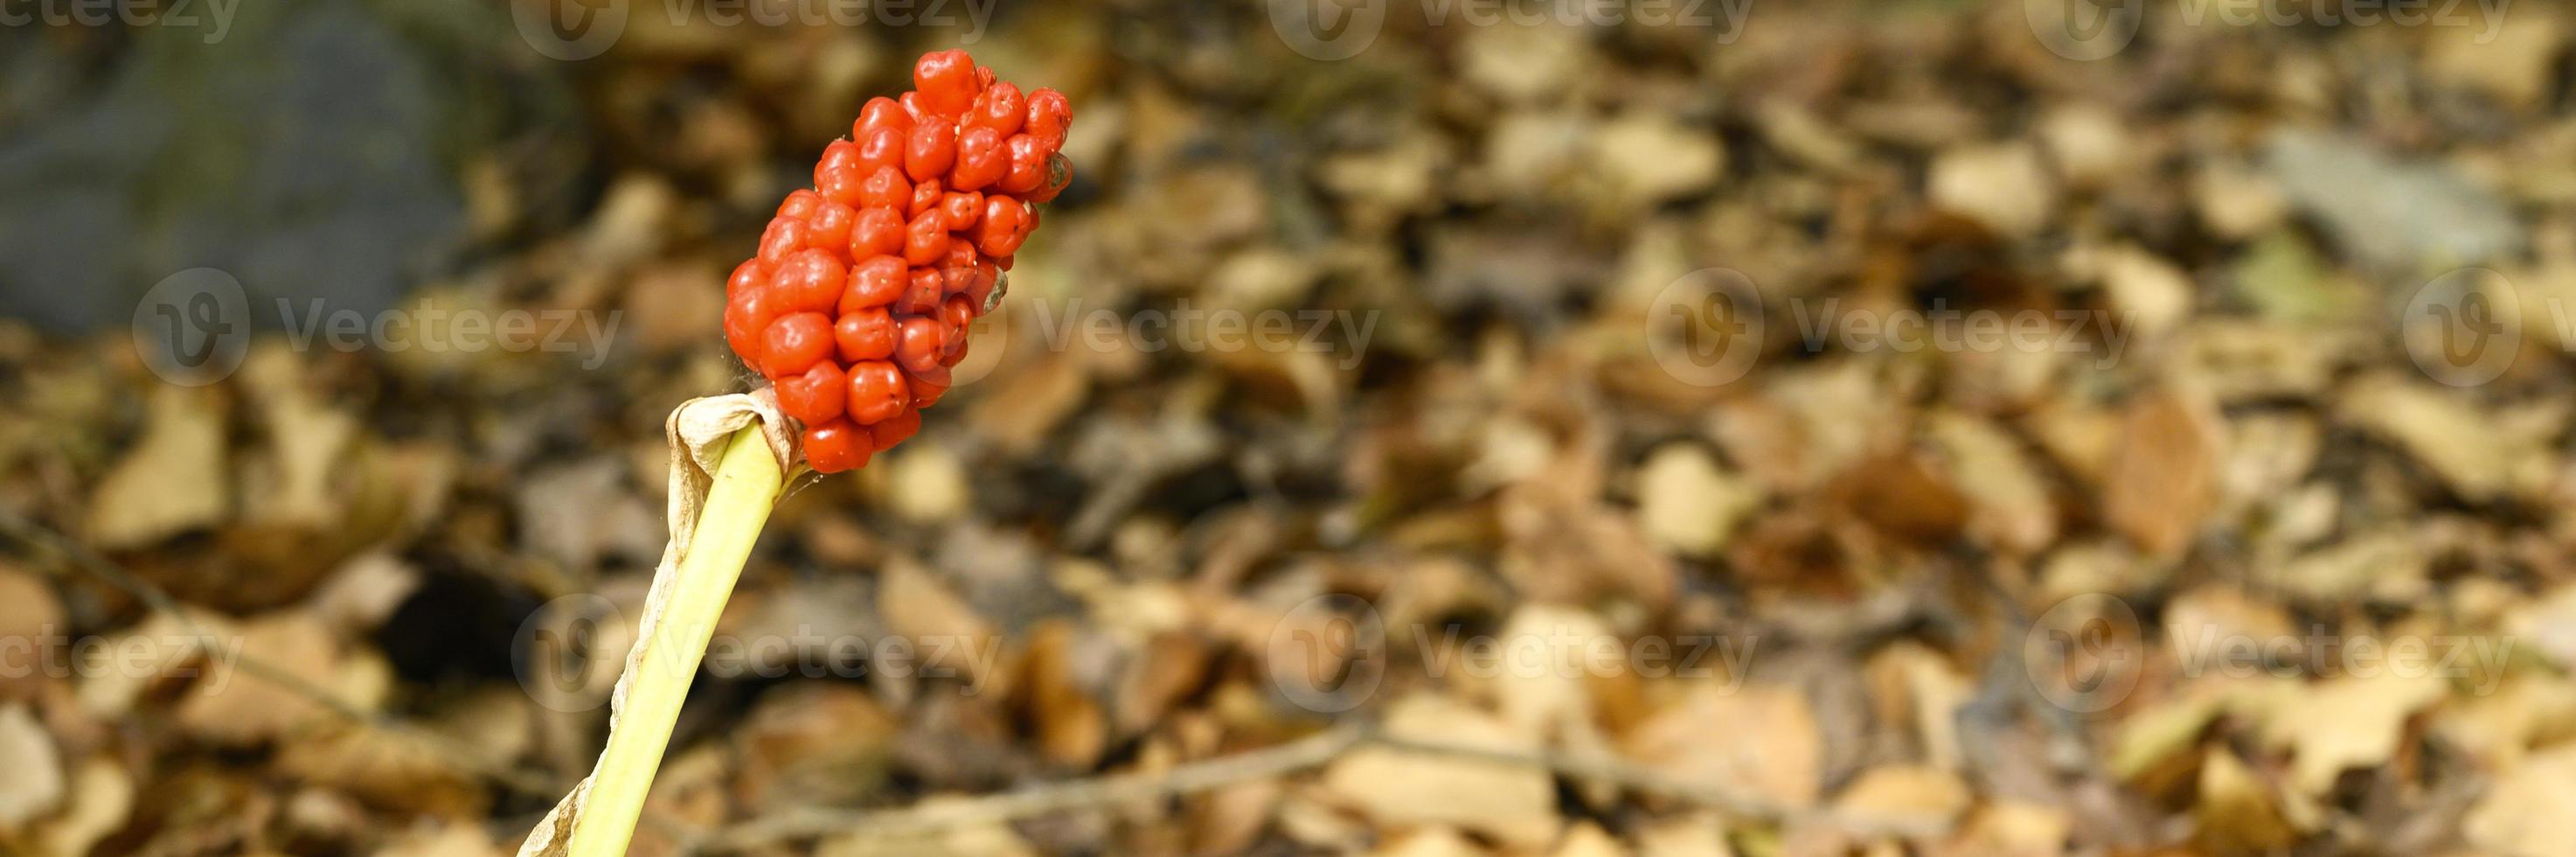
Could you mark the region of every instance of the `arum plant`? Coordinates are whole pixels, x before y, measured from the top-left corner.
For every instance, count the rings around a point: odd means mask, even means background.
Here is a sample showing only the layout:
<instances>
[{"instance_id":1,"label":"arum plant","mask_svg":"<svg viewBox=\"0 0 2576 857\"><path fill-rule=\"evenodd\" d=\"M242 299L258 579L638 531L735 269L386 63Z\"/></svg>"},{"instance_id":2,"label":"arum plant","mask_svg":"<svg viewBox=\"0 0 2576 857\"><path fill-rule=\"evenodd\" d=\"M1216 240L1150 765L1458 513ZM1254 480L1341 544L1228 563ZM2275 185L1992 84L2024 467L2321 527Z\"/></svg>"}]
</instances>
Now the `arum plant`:
<instances>
[{"instance_id":1,"label":"arum plant","mask_svg":"<svg viewBox=\"0 0 2576 857\"><path fill-rule=\"evenodd\" d=\"M957 49L926 54L914 65L914 91L865 103L849 137L829 144L814 170L814 187L789 193L762 236L756 253L729 276L723 330L734 353L768 382L758 392L692 400L674 412L666 429L674 452L668 518L672 539L654 578L636 642L611 696L611 732L594 770L542 820L520 849L520 855L616 855L625 853L679 712L718 619L789 474L809 469L822 475L855 469L920 429L920 411L945 395L974 319L998 305L1014 255L1039 220L1036 205L1053 199L1071 179L1060 150L1071 119L1069 101L1051 88L1024 94Z\"/></svg>"}]
</instances>

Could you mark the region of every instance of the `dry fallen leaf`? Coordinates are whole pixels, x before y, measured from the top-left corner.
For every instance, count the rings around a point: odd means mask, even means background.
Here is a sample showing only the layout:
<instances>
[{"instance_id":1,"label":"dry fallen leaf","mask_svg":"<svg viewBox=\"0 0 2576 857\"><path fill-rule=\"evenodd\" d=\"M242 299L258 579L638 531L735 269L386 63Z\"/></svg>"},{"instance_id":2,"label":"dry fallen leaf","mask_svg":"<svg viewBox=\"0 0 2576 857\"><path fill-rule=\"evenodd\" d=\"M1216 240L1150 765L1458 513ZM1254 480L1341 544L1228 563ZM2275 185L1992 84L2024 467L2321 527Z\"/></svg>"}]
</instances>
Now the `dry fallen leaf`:
<instances>
[{"instance_id":1,"label":"dry fallen leaf","mask_svg":"<svg viewBox=\"0 0 2576 857\"><path fill-rule=\"evenodd\" d=\"M1789 809L1813 807L1821 785L1822 735L1806 697L1791 689L1765 685L1748 685L1730 690L1704 682L1621 737L1620 750L1632 760L1694 784ZM1724 729L1712 730L1711 724L1725 724Z\"/></svg>"},{"instance_id":2,"label":"dry fallen leaf","mask_svg":"<svg viewBox=\"0 0 2576 857\"><path fill-rule=\"evenodd\" d=\"M2266 745L2287 750L2293 755L2289 781L2301 794L2324 796L2346 768L2374 767L2388 762L2398 749L2407 721L2416 711L2445 697L2446 685L2440 676L2389 669L2370 677L2346 676L2304 687L2272 707L2263 720L2262 732Z\"/></svg>"},{"instance_id":3,"label":"dry fallen leaf","mask_svg":"<svg viewBox=\"0 0 2576 857\"><path fill-rule=\"evenodd\" d=\"M0 778L0 831L15 831L23 828L29 821L51 812L65 799L66 781L60 756L53 737L23 704L13 703L0 707L0 770L9 771L8 777Z\"/></svg>"},{"instance_id":4,"label":"dry fallen leaf","mask_svg":"<svg viewBox=\"0 0 2576 857\"><path fill-rule=\"evenodd\" d=\"M2272 787L2224 747L2211 747L2204 756L2199 779L2197 803L2194 808L2200 842L2217 853L2275 853L2293 843L2298 835L2281 815Z\"/></svg>"},{"instance_id":5,"label":"dry fallen leaf","mask_svg":"<svg viewBox=\"0 0 2576 857\"><path fill-rule=\"evenodd\" d=\"M1555 839L1559 828L1553 779L1541 768L1482 760L1446 758L1367 747L1344 756L1325 768L1321 781L1328 792L1349 807L1387 825L1452 825L1474 830L1516 847L1539 849ZM1391 734L1417 740L1524 753L1537 750L1538 739L1490 715L1439 695L1416 694L1389 703L1383 728Z\"/></svg>"},{"instance_id":6,"label":"dry fallen leaf","mask_svg":"<svg viewBox=\"0 0 2576 857\"><path fill-rule=\"evenodd\" d=\"M2217 500L2217 467L2221 456L2219 427L2207 404L2173 388L2145 392L2130 403L2123 421L2122 436L2104 487L2103 511L2112 526L2141 545L2151 555L2168 557L2180 555L2197 536L2204 518Z\"/></svg>"},{"instance_id":7,"label":"dry fallen leaf","mask_svg":"<svg viewBox=\"0 0 2576 857\"><path fill-rule=\"evenodd\" d=\"M2557 857L2565 854L2569 843L2576 843L2576 744L2567 744L2533 755L2502 775L2462 820L2463 831L2472 845L2503 857Z\"/></svg>"},{"instance_id":8,"label":"dry fallen leaf","mask_svg":"<svg viewBox=\"0 0 2576 857\"><path fill-rule=\"evenodd\" d=\"M159 385L152 395L144 434L116 466L101 478L92 494L87 520L88 542L105 550L147 545L174 534L214 524L229 514L231 503L223 400L212 389Z\"/></svg>"},{"instance_id":9,"label":"dry fallen leaf","mask_svg":"<svg viewBox=\"0 0 2576 857\"><path fill-rule=\"evenodd\" d=\"M1864 772L1833 801L1833 815L1858 829L1921 838L1947 832L1973 800L1965 783L1953 774L1929 767L1896 765L1871 768Z\"/></svg>"}]
</instances>

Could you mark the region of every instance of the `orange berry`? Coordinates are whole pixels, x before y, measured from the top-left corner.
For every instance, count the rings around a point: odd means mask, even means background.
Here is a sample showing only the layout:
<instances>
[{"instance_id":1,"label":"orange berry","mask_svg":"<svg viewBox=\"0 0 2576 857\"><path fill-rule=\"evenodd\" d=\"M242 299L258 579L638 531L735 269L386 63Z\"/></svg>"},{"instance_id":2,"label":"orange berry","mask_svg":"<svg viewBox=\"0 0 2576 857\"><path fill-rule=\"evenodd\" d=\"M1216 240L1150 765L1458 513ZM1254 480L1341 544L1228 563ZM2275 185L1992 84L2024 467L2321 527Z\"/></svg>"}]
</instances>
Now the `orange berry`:
<instances>
[{"instance_id":1,"label":"orange berry","mask_svg":"<svg viewBox=\"0 0 2576 857\"><path fill-rule=\"evenodd\" d=\"M860 205L867 208L878 208L894 211L904 210L908 205L914 189L900 167L878 167L861 186Z\"/></svg>"},{"instance_id":2,"label":"orange berry","mask_svg":"<svg viewBox=\"0 0 2576 857\"><path fill-rule=\"evenodd\" d=\"M770 323L763 333L760 369L765 376L773 380L804 372L816 363L828 357L834 348L830 320L820 312L797 312L785 315Z\"/></svg>"},{"instance_id":3,"label":"orange berry","mask_svg":"<svg viewBox=\"0 0 2576 857\"><path fill-rule=\"evenodd\" d=\"M964 121L967 126L975 128L988 128L1006 137L1019 131L1025 119L1026 103L1018 87L1007 82L997 82L987 85L976 98Z\"/></svg>"},{"instance_id":4,"label":"orange berry","mask_svg":"<svg viewBox=\"0 0 2576 857\"><path fill-rule=\"evenodd\" d=\"M789 312L827 312L835 309L844 290L846 274L837 254L823 250L807 248L789 257L772 278L770 288L781 305Z\"/></svg>"},{"instance_id":5,"label":"orange berry","mask_svg":"<svg viewBox=\"0 0 2576 857\"><path fill-rule=\"evenodd\" d=\"M865 307L844 312L835 323L835 339L839 357L846 363L886 359L892 355L895 347L896 327L887 311L881 307Z\"/></svg>"},{"instance_id":6,"label":"orange berry","mask_svg":"<svg viewBox=\"0 0 2576 857\"><path fill-rule=\"evenodd\" d=\"M873 425L894 417L910 405L911 393L902 372L892 363L880 359L853 364L846 376L846 414L853 420L864 425Z\"/></svg>"},{"instance_id":7,"label":"orange berry","mask_svg":"<svg viewBox=\"0 0 2576 857\"><path fill-rule=\"evenodd\" d=\"M972 105L979 87L975 64L965 51L958 49L925 53L917 62L913 74L916 89L925 108L940 114L955 115L963 113Z\"/></svg>"},{"instance_id":8,"label":"orange berry","mask_svg":"<svg viewBox=\"0 0 2576 857\"><path fill-rule=\"evenodd\" d=\"M848 279L848 287L836 308L839 313L847 314L866 308L884 307L898 299L909 285L909 272L902 259L888 255L879 255L867 259L853 268Z\"/></svg>"},{"instance_id":9,"label":"orange berry","mask_svg":"<svg viewBox=\"0 0 2576 857\"><path fill-rule=\"evenodd\" d=\"M803 434L802 447L808 464L819 473L837 473L864 467L876 449L874 434L845 420L834 420L821 425L809 426Z\"/></svg>"},{"instance_id":10,"label":"orange berry","mask_svg":"<svg viewBox=\"0 0 2576 857\"><path fill-rule=\"evenodd\" d=\"M868 427L874 449L881 452L916 434L920 427L920 416L917 409L908 408L884 421Z\"/></svg>"},{"instance_id":11,"label":"orange berry","mask_svg":"<svg viewBox=\"0 0 2576 857\"><path fill-rule=\"evenodd\" d=\"M941 370L939 359L945 347L945 331L934 318L915 316L901 320L895 358L907 371L919 375L926 375Z\"/></svg>"},{"instance_id":12,"label":"orange berry","mask_svg":"<svg viewBox=\"0 0 2576 857\"><path fill-rule=\"evenodd\" d=\"M901 216L891 209L870 207L859 210L850 233L847 251L851 258L863 259L875 256L901 254L906 246L905 225Z\"/></svg>"},{"instance_id":13,"label":"orange berry","mask_svg":"<svg viewBox=\"0 0 2576 857\"><path fill-rule=\"evenodd\" d=\"M916 182L931 179L947 174L955 161L958 149L958 140L953 122L945 117L931 117L917 121L907 138L904 161L905 172Z\"/></svg>"},{"instance_id":14,"label":"orange berry","mask_svg":"<svg viewBox=\"0 0 2576 857\"><path fill-rule=\"evenodd\" d=\"M905 261L912 265L928 265L934 263L947 253L950 238L946 221L936 207L919 212L906 227L902 252Z\"/></svg>"},{"instance_id":15,"label":"orange berry","mask_svg":"<svg viewBox=\"0 0 2576 857\"><path fill-rule=\"evenodd\" d=\"M820 360L803 373L778 379L774 384L781 411L809 426L824 424L843 417L847 386L844 374L838 365L829 360Z\"/></svg>"}]
</instances>

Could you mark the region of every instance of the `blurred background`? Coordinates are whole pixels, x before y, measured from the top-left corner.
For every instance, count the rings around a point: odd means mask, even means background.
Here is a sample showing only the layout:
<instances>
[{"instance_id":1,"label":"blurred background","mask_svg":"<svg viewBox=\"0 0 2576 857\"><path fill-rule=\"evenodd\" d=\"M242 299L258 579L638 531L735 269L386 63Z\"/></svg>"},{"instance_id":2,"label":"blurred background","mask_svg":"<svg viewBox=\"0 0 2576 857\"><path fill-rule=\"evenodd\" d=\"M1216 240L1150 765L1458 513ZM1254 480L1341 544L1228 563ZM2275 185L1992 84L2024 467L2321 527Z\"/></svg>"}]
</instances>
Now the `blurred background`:
<instances>
[{"instance_id":1,"label":"blurred background","mask_svg":"<svg viewBox=\"0 0 2576 857\"><path fill-rule=\"evenodd\" d=\"M634 854L2576 855L2576 474L2568 457L2576 265L2576 63L2564 6L2522 2L1523 0L920 0L0 1L0 693L0 853L504 855L591 763L664 532L665 415L688 398L750 389L719 333L724 277L868 97L901 91L920 52L961 46L1008 80L1070 96L1074 170L921 435L854 475L801 481L771 521L690 696Z\"/></svg>"}]
</instances>

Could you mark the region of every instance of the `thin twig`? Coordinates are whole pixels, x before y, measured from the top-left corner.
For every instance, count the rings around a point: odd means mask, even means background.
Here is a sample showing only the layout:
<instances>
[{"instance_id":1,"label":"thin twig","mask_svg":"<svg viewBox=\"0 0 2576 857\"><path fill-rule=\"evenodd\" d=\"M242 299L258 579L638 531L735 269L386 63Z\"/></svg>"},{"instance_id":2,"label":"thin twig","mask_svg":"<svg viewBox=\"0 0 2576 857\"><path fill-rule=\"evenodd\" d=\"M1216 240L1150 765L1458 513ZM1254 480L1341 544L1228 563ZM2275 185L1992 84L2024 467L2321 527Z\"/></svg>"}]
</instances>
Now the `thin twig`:
<instances>
[{"instance_id":1,"label":"thin twig","mask_svg":"<svg viewBox=\"0 0 2576 857\"><path fill-rule=\"evenodd\" d=\"M1132 773L1046 784L1008 792L887 810L796 809L736 825L709 836L699 847L709 849L742 849L786 840L853 831L902 836L1036 817L1055 813L1191 794L1245 781L1286 774L1324 764L1367 740L1371 730L1355 721L1277 746L1184 764L1166 771Z\"/></svg>"},{"instance_id":2,"label":"thin twig","mask_svg":"<svg viewBox=\"0 0 2576 857\"><path fill-rule=\"evenodd\" d=\"M898 837L1022 820L1058 813L1193 794L1248 780L1284 775L1320 766L1357 749L1374 749L1540 769L1563 778L1611 783L1624 790L1657 795L1752 822L1819 824L1859 835L1927 835L1938 832L1857 824L1827 812L1788 809L1704 783L1691 782L1611 755L1553 750L1521 751L1400 737L1357 721L1274 747L1193 762L1160 772L1123 774L1046 784L1009 792L886 810L798 808L735 825L710 835L686 850L740 850L787 840L848 833Z\"/></svg>"}]
</instances>

